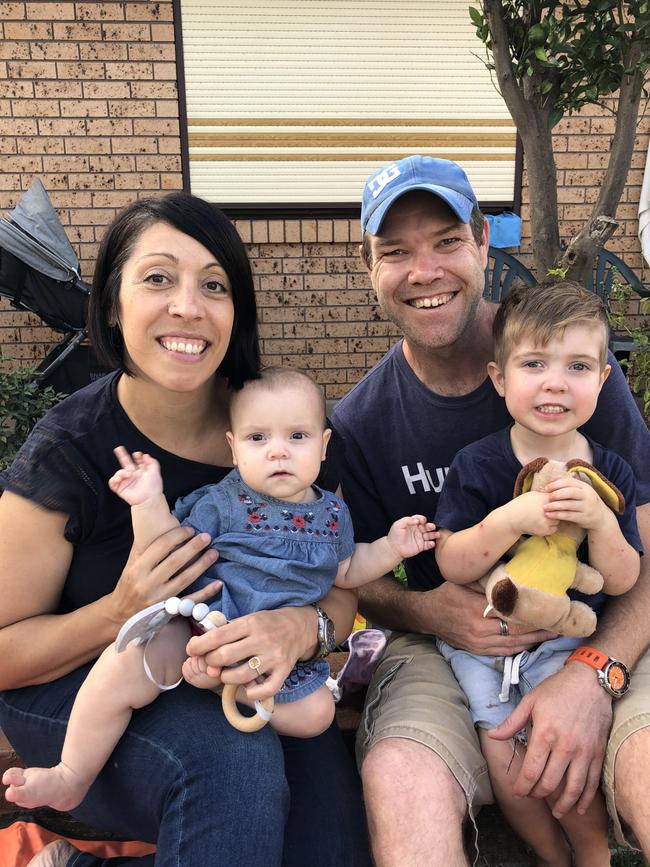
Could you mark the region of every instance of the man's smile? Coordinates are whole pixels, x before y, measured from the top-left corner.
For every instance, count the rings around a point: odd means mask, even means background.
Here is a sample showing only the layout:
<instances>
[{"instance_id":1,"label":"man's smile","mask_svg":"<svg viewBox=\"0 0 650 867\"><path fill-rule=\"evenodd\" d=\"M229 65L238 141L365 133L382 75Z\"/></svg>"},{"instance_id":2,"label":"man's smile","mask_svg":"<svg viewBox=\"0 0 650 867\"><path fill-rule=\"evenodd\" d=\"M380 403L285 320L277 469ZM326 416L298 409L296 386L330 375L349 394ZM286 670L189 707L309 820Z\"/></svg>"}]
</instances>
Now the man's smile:
<instances>
[{"instance_id":1,"label":"man's smile","mask_svg":"<svg viewBox=\"0 0 650 867\"><path fill-rule=\"evenodd\" d=\"M446 305L450 301L454 298L456 293L449 293L422 297L411 299L407 303L417 309L426 308L434 308Z\"/></svg>"}]
</instances>

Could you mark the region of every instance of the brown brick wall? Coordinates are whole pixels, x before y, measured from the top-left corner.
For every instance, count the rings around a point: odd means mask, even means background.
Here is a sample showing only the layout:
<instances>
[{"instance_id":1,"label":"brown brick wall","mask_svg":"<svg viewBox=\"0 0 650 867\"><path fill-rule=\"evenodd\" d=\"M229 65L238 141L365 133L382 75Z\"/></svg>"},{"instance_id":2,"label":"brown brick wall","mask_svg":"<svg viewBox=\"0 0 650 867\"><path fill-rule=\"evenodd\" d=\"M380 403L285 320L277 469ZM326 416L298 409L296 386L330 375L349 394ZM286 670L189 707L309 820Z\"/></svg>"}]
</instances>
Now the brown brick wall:
<instances>
[{"instance_id":1,"label":"brown brick wall","mask_svg":"<svg viewBox=\"0 0 650 867\"><path fill-rule=\"evenodd\" d=\"M270 363L295 365L307 370L322 384L329 400L343 396L362 374L384 354L397 337L396 328L382 318L358 256L360 228L357 220L237 220L235 224L244 241L249 245L256 285L263 356Z\"/></svg>"},{"instance_id":2,"label":"brown brick wall","mask_svg":"<svg viewBox=\"0 0 650 867\"><path fill-rule=\"evenodd\" d=\"M83 278L90 280L97 245L105 227L119 209L136 198L182 187L172 2L154 2L2 2L0 6L0 211L13 207L34 176L40 176L79 257ZM6 301L0 301L0 346L5 356L38 361L60 337L43 326L37 317L12 310Z\"/></svg>"},{"instance_id":3,"label":"brown brick wall","mask_svg":"<svg viewBox=\"0 0 650 867\"><path fill-rule=\"evenodd\" d=\"M99 237L118 209L134 198L182 188L172 0L157 2L5 2L0 4L0 212L12 207L37 174L43 181L80 258L83 278L90 280ZM397 336L394 327L382 319L357 258L359 231L357 220L254 220L239 220L236 224L250 251L258 294L263 355L268 362L293 364L309 369L325 387L328 399L339 397L383 354ZM613 125L611 114L596 108L561 123L556 133L563 237L569 237L581 224L597 191ZM608 245L644 277L642 267L636 213L650 131L650 117L640 123L632 169L618 215L622 226ZM5 356L38 361L59 338L34 316L13 311L5 301L0 301L0 346ZM530 248L528 225L524 222L523 259ZM528 207L524 176L524 221Z\"/></svg>"}]
</instances>

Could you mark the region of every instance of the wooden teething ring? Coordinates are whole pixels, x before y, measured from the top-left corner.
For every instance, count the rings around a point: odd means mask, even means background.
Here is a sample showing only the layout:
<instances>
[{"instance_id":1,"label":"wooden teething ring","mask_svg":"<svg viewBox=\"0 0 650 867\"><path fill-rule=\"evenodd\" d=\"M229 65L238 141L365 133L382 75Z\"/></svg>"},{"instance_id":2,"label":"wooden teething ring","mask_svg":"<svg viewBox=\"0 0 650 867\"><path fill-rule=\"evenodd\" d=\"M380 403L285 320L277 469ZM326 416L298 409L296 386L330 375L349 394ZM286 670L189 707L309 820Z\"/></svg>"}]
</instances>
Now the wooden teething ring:
<instances>
[{"instance_id":1,"label":"wooden teething ring","mask_svg":"<svg viewBox=\"0 0 650 867\"><path fill-rule=\"evenodd\" d=\"M246 716L240 712L236 703L236 695L239 685L235 684L224 684L222 695L222 705L224 714L229 723L235 728L243 732L254 732L259 730L267 724L268 720L261 716L258 711L252 716ZM267 714L271 714L274 707L274 698L271 697L255 703L260 705Z\"/></svg>"},{"instance_id":2,"label":"wooden teething ring","mask_svg":"<svg viewBox=\"0 0 650 867\"><path fill-rule=\"evenodd\" d=\"M254 732L259 730L267 724L274 707L274 697L255 702L256 712L253 716L247 716L241 713L236 702L236 696L239 684L224 684L221 694L223 711L226 718L233 727L242 732ZM225 624L226 620L221 612L213 611L208 614L201 624L206 630Z\"/></svg>"}]
</instances>

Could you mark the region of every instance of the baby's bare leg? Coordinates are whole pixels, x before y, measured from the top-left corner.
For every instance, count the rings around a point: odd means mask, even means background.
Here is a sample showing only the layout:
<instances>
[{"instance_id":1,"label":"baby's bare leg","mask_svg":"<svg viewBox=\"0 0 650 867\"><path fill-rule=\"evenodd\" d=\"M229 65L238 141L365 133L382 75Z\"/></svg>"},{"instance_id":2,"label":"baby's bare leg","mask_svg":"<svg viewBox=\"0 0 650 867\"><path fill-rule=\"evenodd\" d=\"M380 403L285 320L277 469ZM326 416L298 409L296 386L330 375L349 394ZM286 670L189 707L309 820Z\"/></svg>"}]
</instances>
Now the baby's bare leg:
<instances>
[{"instance_id":1,"label":"baby's bare leg","mask_svg":"<svg viewBox=\"0 0 650 867\"><path fill-rule=\"evenodd\" d=\"M335 705L331 691L324 684L319 689L305 697L294 702L284 703L276 702L270 724L279 734L293 737L304 738L315 737L328 729L334 717Z\"/></svg>"},{"instance_id":2,"label":"baby's bare leg","mask_svg":"<svg viewBox=\"0 0 650 867\"><path fill-rule=\"evenodd\" d=\"M279 734L292 737L303 738L315 737L325 731L333 720L335 707L332 695L329 689L324 685L303 699L287 703L275 703L271 717L270 724ZM249 707L254 707L254 703L246 694L244 687L239 687L236 696L237 703Z\"/></svg>"},{"instance_id":3,"label":"baby's bare leg","mask_svg":"<svg viewBox=\"0 0 650 867\"><path fill-rule=\"evenodd\" d=\"M9 769L3 776L3 783L9 787L4 795L8 800L28 808L47 805L59 810L70 810L82 801L92 783L106 762L129 723L133 710L151 703L161 691L145 674L143 663L143 647L131 645L119 655L112 644L101 655L80 689L71 712L60 763L52 768ZM174 683L179 679L189 633L188 621L179 617L167 625L147 647L147 659L155 679L165 685Z\"/></svg>"},{"instance_id":4,"label":"baby's bare leg","mask_svg":"<svg viewBox=\"0 0 650 867\"><path fill-rule=\"evenodd\" d=\"M535 852L537 867L571 867L571 853L559 823L555 819L545 801L530 797L516 798L511 790L521 765L523 747L517 746L518 755L513 758L512 743L491 740L485 730L479 729L479 735L481 746L487 762L492 786L496 801L508 822L515 831Z\"/></svg>"}]
</instances>

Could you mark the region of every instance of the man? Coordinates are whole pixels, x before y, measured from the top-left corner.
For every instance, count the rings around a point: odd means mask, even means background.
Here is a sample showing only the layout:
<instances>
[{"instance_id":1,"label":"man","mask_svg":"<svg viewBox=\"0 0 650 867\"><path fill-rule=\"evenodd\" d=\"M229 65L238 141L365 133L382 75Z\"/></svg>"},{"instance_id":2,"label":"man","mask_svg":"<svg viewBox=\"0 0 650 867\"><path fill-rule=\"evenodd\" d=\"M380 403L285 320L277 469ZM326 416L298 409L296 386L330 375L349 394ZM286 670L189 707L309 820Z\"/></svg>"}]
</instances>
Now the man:
<instances>
[{"instance_id":1,"label":"man","mask_svg":"<svg viewBox=\"0 0 650 867\"><path fill-rule=\"evenodd\" d=\"M491 327L496 306L482 299L489 232L466 174L453 162L414 155L383 168L369 179L363 194L361 255L383 312L405 335L335 408L335 425L347 443L343 490L352 513L357 541L368 541L382 534L398 514L420 512L432 517L447 469L455 453L466 444L506 426L510 420L504 405L486 378L486 363L493 359ZM481 591L442 583L432 551L407 562L408 591L387 576L362 590L360 607L371 621L395 631L370 687L357 744L375 863L380 867L422 867L468 865L463 843L463 823L492 798L486 768L463 696L446 662L437 653L432 635L479 654L513 655L550 636L483 616L485 598ZM646 853L650 855L650 811L646 794L650 771L650 654L642 658L650 640L650 576L646 562L636 587L618 600L610 600L596 632L586 643L601 654L585 653L586 661L607 669L609 656L632 667L634 690L615 702L604 672L575 660L532 692L495 734L506 740L532 720L533 724L527 755L516 783L516 793L553 798L556 816L589 805L604 770L604 789L619 841L623 839L619 818L629 827ZM626 458L638 476L638 526L647 546L650 539L650 438L616 363L586 433Z\"/></svg>"}]
</instances>

